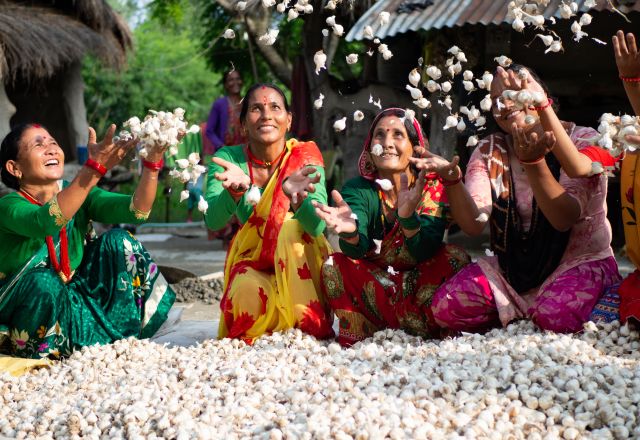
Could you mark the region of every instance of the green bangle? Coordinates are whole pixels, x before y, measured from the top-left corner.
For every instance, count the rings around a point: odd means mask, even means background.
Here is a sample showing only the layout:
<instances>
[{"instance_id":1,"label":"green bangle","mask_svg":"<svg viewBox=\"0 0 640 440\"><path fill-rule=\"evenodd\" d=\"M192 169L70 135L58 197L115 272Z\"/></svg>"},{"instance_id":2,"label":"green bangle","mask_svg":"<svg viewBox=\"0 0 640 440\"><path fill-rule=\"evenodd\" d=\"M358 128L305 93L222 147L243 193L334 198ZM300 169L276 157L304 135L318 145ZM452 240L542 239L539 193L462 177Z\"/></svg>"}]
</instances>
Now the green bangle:
<instances>
[{"instance_id":1,"label":"green bangle","mask_svg":"<svg viewBox=\"0 0 640 440\"><path fill-rule=\"evenodd\" d=\"M420 227L420 222L418 217L416 213L414 212L412 216L407 218L400 217L400 216L396 214L396 217L401 227L406 230L412 230L419 229Z\"/></svg>"}]
</instances>

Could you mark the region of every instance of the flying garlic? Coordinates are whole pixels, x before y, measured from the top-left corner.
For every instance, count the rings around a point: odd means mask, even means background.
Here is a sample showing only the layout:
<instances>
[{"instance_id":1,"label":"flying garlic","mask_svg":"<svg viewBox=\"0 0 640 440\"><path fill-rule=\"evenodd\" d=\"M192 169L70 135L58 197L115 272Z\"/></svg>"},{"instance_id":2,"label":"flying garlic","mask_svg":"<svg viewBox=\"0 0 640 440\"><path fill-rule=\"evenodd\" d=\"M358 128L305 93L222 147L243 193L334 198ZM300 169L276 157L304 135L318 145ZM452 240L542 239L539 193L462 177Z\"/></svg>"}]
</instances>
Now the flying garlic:
<instances>
[{"instance_id":1,"label":"flying garlic","mask_svg":"<svg viewBox=\"0 0 640 440\"><path fill-rule=\"evenodd\" d=\"M265 8L268 8L274 6L276 2L275 0L262 0L262 3Z\"/></svg>"},{"instance_id":2,"label":"flying garlic","mask_svg":"<svg viewBox=\"0 0 640 440\"><path fill-rule=\"evenodd\" d=\"M549 52L559 52L563 50L562 43L562 41L560 40L554 40L547 50L545 50L545 54Z\"/></svg>"},{"instance_id":3,"label":"flying garlic","mask_svg":"<svg viewBox=\"0 0 640 440\"><path fill-rule=\"evenodd\" d=\"M395 269L391 266L388 266L387 271L390 275L394 276L399 274L401 272L394 270Z\"/></svg>"},{"instance_id":4,"label":"flying garlic","mask_svg":"<svg viewBox=\"0 0 640 440\"><path fill-rule=\"evenodd\" d=\"M299 14L297 10L292 8L293 9L289 9L287 16L288 21L290 21L294 20L299 17Z\"/></svg>"},{"instance_id":5,"label":"flying garlic","mask_svg":"<svg viewBox=\"0 0 640 440\"><path fill-rule=\"evenodd\" d=\"M375 251L374 249L375 254L380 254L381 248L382 240L378 239L373 239L373 240L375 247Z\"/></svg>"},{"instance_id":6,"label":"flying garlic","mask_svg":"<svg viewBox=\"0 0 640 440\"><path fill-rule=\"evenodd\" d=\"M284 2L280 3L276 6L276 8L277 12L282 14L283 13L286 11L287 4Z\"/></svg>"},{"instance_id":7,"label":"flying garlic","mask_svg":"<svg viewBox=\"0 0 640 440\"><path fill-rule=\"evenodd\" d=\"M390 19L390 13L385 11L381 12L380 11L379 18L380 26L384 26L384 25L388 24L388 23Z\"/></svg>"},{"instance_id":8,"label":"flying garlic","mask_svg":"<svg viewBox=\"0 0 640 440\"><path fill-rule=\"evenodd\" d=\"M445 125L443 126L443 130L447 130L451 128L456 127L458 124L458 120L457 116L453 115L447 116L447 117L445 121Z\"/></svg>"},{"instance_id":9,"label":"flying garlic","mask_svg":"<svg viewBox=\"0 0 640 440\"><path fill-rule=\"evenodd\" d=\"M337 23L334 27L333 25L333 32L335 36L341 37L344 33L344 28L342 25L338 24Z\"/></svg>"},{"instance_id":10,"label":"flying garlic","mask_svg":"<svg viewBox=\"0 0 640 440\"><path fill-rule=\"evenodd\" d=\"M581 26L578 22L574 21L571 26L571 30L574 35L574 41L578 42L584 37L588 36L588 34L587 33L582 31Z\"/></svg>"},{"instance_id":11,"label":"flying garlic","mask_svg":"<svg viewBox=\"0 0 640 440\"><path fill-rule=\"evenodd\" d=\"M461 117L457 125L456 126L457 131L461 132L465 131L466 127L466 125L463 119Z\"/></svg>"},{"instance_id":12,"label":"flying garlic","mask_svg":"<svg viewBox=\"0 0 640 440\"><path fill-rule=\"evenodd\" d=\"M426 85L427 90L431 93L433 93L441 89L441 87L437 82L433 80L429 80Z\"/></svg>"},{"instance_id":13,"label":"flying garlic","mask_svg":"<svg viewBox=\"0 0 640 440\"><path fill-rule=\"evenodd\" d=\"M323 102L324 96L321 92L319 96L315 101L314 99L314 106L316 109L320 109L323 105Z\"/></svg>"},{"instance_id":14,"label":"flying garlic","mask_svg":"<svg viewBox=\"0 0 640 440\"><path fill-rule=\"evenodd\" d=\"M336 22L335 19L335 15L333 15L328 17L327 17L325 21L327 25L331 27L335 26Z\"/></svg>"},{"instance_id":15,"label":"flying garlic","mask_svg":"<svg viewBox=\"0 0 640 440\"><path fill-rule=\"evenodd\" d=\"M263 35L258 38L258 41L267 46L270 46L274 44L277 38L279 31L278 29L269 29L267 33Z\"/></svg>"},{"instance_id":16,"label":"flying garlic","mask_svg":"<svg viewBox=\"0 0 640 440\"><path fill-rule=\"evenodd\" d=\"M450 93L448 92L452 89L452 85L451 82L447 81L444 81L440 86L441 90L445 93Z\"/></svg>"},{"instance_id":17,"label":"flying garlic","mask_svg":"<svg viewBox=\"0 0 640 440\"><path fill-rule=\"evenodd\" d=\"M524 119L524 123L528 125L532 125L537 122L535 117L531 115L527 115Z\"/></svg>"},{"instance_id":18,"label":"flying garlic","mask_svg":"<svg viewBox=\"0 0 640 440\"><path fill-rule=\"evenodd\" d=\"M468 92L471 92L475 90L475 87L472 81L463 81L463 85L464 89Z\"/></svg>"},{"instance_id":19,"label":"flying garlic","mask_svg":"<svg viewBox=\"0 0 640 440\"><path fill-rule=\"evenodd\" d=\"M478 140L477 136L473 135L469 137L466 144L467 147L473 147L477 145L478 144Z\"/></svg>"},{"instance_id":20,"label":"flying garlic","mask_svg":"<svg viewBox=\"0 0 640 440\"><path fill-rule=\"evenodd\" d=\"M383 148L381 144L377 143L371 147L371 154L375 156L381 156L383 152Z\"/></svg>"},{"instance_id":21,"label":"flying garlic","mask_svg":"<svg viewBox=\"0 0 640 440\"><path fill-rule=\"evenodd\" d=\"M358 55L353 53L346 56L346 60L347 64L352 65L357 63L358 61Z\"/></svg>"},{"instance_id":22,"label":"flying garlic","mask_svg":"<svg viewBox=\"0 0 640 440\"><path fill-rule=\"evenodd\" d=\"M491 257L495 256L494 252L493 251L489 249L485 249L485 254L487 257Z\"/></svg>"},{"instance_id":23,"label":"flying garlic","mask_svg":"<svg viewBox=\"0 0 640 440\"><path fill-rule=\"evenodd\" d=\"M237 11L243 11L246 9L247 3L246 1L241 1L237 3L236 2L236 7L235 7Z\"/></svg>"},{"instance_id":24,"label":"flying garlic","mask_svg":"<svg viewBox=\"0 0 640 440\"><path fill-rule=\"evenodd\" d=\"M405 108L405 117L409 122L413 123L415 119L415 111L407 108L406 110Z\"/></svg>"},{"instance_id":25,"label":"flying garlic","mask_svg":"<svg viewBox=\"0 0 640 440\"><path fill-rule=\"evenodd\" d=\"M413 87L409 85L406 85L406 89L411 92L410 93L413 100L417 100L423 97L423 95L420 89Z\"/></svg>"},{"instance_id":26,"label":"flying garlic","mask_svg":"<svg viewBox=\"0 0 640 440\"><path fill-rule=\"evenodd\" d=\"M376 179L375 181L380 187L383 191L389 191L393 189L393 185L390 180L386 179Z\"/></svg>"},{"instance_id":27,"label":"flying garlic","mask_svg":"<svg viewBox=\"0 0 640 440\"><path fill-rule=\"evenodd\" d=\"M414 68L410 73L408 78L410 83L415 87L418 87L421 77L420 72L419 74L418 69Z\"/></svg>"},{"instance_id":28,"label":"flying garlic","mask_svg":"<svg viewBox=\"0 0 640 440\"><path fill-rule=\"evenodd\" d=\"M489 217L487 213L480 213L480 214L475 220L482 223L486 223L489 219Z\"/></svg>"},{"instance_id":29,"label":"flying garlic","mask_svg":"<svg viewBox=\"0 0 640 440\"><path fill-rule=\"evenodd\" d=\"M235 32L231 29L226 29L223 35L223 38L228 39L232 39L236 37Z\"/></svg>"},{"instance_id":30,"label":"flying garlic","mask_svg":"<svg viewBox=\"0 0 640 440\"><path fill-rule=\"evenodd\" d=\"M480 108L484 111L490 111L492 106L492 102L491 99L490 94L488 94L481 100L480 104Z\"/></svg>"},{"instance_id":31,"label":"flying garlic","mask_svg":"<svg viewBox=\"0 0 640 440\"><path fill-rule=\"evenodd\" d=\"M326 63L327 57L323 50L320 50L315 53L313 58L315 65L315 74L319 74L320 70L325 69L326 69Z\"/></svg>"},{"instance_id":32,"label":"flying garlic","mask_svg":"<svg viewBox=\"0 0 640 440\"><path fill-rule=\"evenodd\" d=\"M494 62L495 60L500 66L504 68L508 68L512 63L512 60L509 58L503 55L494 58Z\"/></svg>"},{"instance_id":33,"label":"flying garlic","mask_svg":"<svg viewBox=\"0 0 640 440\"><path fill-rule=\"evenodd\" d=\"M190 196L189 190L188 190L184 189L186 190L181 191L180 196L180 203L181 203L185 200L189 198Z\"/></svg>"},{"instance_id":34,"label":"flying garlic","mask_svg":"<svg viewBox=\"0 0 640 440\"><path fill-rule=\"evenodd\" d=\"M490 90L492 81L493 81L493 76L490 72L486 71L483 73L482 80L483 82L486 90Z\"/></svg>"},{"instance_id":35,"label":"flying garlic","mask_svg":"<svg viewBox=\"0 0 640 440\"><path fill-rule=\"evenodd\" d=\"M413 101L414 104L421 109L425 109L430 107L431 105L430 101L427 99L423 97Z\"/></svg>"},{"instance_id":36,"label":"flying garlic","mask_svg":"<svg viewBox=\"0 0 640 440\"><path fill-rule=\"evenodd\" d=\"M208 204L204 198L201 195L198 204L198 210L204 214L206 214L206 213L208 209Z\"/></svg>"},{"instance_id":37,"label":"flying garlic","mask_svg":"<svg viewBox=\"0 0 640 440\"><path fill-rule=\"evenodd\" d=\"M346 127L346 117L343 117L343 118L336 120L333 125L334 130L337 132L343 131Z\"/></svg>"},{"instance_id":38,"label":"flying garlic","mask_svg":"<svg viewBox=\"0 0 640 440\"><path fill-rule=\"evenodd\" d=\"M353 115L353 117L354 121L359 122L363 120L364 118L364 113L361 111L360 110L356 110Z\"/></svg>"},{"instance_id":39,"label":"flying garlic","mask_svg":"<svg viewBox=\"0 0 640 440\"><path fill-rule=\"evenodd\" d=\"M582 26L586 26L592 23L592 17L590 14L586 13L585 13L580 17L579 22L579 24Z\"/></svg>"},{"instance_id":40,"label":"flying garlic","mask_svg":"<svg viewBox=\"0 0 640 440\"><path fill-rule=\"evenodd\" d=\"M473 79L473 72L469 70L465 70L463 73L463 80L468 81L472 81Z\"/></svg>"},{"instance_id":41,"label":"flying garlic","mask_svg":"<svg viewBox=\"0 0 640 440\"><path fill-rule=\"evenodd\" d=\"M366 27L365 25L364 31L363 33L365 38L372 39L374 38L374 35L373 30L371 26L367 25Z\"/></svg>"},{"instance_id":42,"label":"flying garlic","mask_svg":"<svg viewBox=\"0 0 640 440\"><path fill-rule=\"evenodd\" d=\"M428 66L426 72L429 77L436 81L441 78L442 74L440 69L435 66Z\"/></svg>"}]
</instances>

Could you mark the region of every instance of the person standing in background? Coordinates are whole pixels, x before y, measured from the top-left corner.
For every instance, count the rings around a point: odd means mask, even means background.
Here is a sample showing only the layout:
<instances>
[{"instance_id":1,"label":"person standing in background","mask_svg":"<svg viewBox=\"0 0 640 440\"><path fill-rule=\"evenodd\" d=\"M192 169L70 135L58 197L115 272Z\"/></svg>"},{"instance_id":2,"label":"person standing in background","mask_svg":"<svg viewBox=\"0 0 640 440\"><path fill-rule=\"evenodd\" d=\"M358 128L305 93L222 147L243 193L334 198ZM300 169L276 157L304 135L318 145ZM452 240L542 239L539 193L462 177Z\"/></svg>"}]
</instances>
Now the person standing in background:
<instances>
[{"instance_id":1,"label":"person standing in background","mask_svg":"<svg viewBox=\"0 0 640 440\"><path fill-rule=\"evenodd\" d=\"M242 97L241 93L243 84L242 76L239 71L233 69L223 73L222 82L226 95L219 98L213 103L206 126L205 137L210 142L203 142L203 154L205 158L212 155L222 147L238 145L246 143L246 137L240 122L240 112ZM208 236L209 240L217 238L222 239L224 248L228 248L229 243L240 226L234 215L223 229L216 231L209 231Z\"/></svg>"}]
</instances>

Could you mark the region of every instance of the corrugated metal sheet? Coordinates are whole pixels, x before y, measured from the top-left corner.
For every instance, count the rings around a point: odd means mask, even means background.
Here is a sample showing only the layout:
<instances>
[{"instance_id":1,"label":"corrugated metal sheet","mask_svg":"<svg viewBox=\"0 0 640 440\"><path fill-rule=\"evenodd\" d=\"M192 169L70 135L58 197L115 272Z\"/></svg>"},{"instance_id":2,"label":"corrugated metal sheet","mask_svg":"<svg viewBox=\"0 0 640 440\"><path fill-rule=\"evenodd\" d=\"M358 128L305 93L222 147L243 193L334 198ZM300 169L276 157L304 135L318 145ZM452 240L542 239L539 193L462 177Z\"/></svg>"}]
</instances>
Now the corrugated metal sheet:
<instances>
[{"instance_id":1,"label":"corrugated metal sheet","mask_svg":"<svg viewBox=\"0 0 640 440\"><path fill-rule=\"evenodd\" d=\"M374 37L382 39L407 32L420 30L439 29L446 27L461 26L467 24L500 24L506 22L507 7L508 1L482 0L434 0L433 4L421 10L415 10L408 13L396 13L398 8L405 0L379 0L363 14L346 36L346 41L364 40L364 27L371 26L374 31ZM554 17L560 18L558 8L563 0L551 0L545 9L544 14L546 18ZM387 25L380 27L378 20L379 12L386 11L390 13L390 21ZM577 0L580 12L586 12L589 8L584 6L585 0ZM610 9L605 4L604 0L599 0L596 10ZM640 12L640 1L636 1L630 9Z\"/></svg>"}]
</instances>

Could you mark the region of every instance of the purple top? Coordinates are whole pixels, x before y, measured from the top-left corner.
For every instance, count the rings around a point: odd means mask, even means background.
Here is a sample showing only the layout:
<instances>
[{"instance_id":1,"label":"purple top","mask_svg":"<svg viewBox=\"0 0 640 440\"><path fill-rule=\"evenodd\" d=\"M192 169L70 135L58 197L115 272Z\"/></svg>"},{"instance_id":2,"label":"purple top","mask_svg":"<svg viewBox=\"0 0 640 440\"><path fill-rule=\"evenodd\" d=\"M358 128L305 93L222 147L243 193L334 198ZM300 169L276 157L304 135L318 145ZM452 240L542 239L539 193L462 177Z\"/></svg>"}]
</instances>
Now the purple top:
<instances>
[{"instance_id":1,"label":"purple top","mask_svg":"<svg viewBox=\"0 0 640 440\"><path fill-rule=\"evenodd\" d=\"M215 101L212 106L207 122L205 134L213 146L214 150L212 151L204 151L204 154L212 154L224 145L224 141L229 118L229 104L227 96L223 96Z\"/></svg>"}]
</instances>

